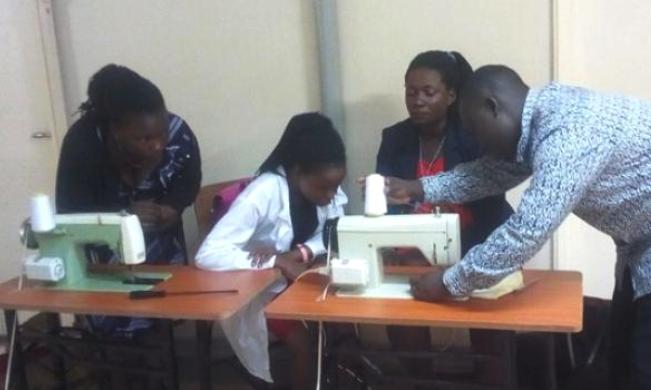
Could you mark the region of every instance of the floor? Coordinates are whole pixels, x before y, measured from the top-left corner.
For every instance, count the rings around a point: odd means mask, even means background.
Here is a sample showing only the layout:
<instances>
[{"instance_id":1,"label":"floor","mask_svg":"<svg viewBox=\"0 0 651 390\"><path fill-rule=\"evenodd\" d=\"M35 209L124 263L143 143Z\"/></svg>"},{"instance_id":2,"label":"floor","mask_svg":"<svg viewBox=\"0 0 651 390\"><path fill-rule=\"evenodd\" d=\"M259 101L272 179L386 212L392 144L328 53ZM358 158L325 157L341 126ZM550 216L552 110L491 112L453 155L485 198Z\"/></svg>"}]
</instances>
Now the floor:
<instances>
[{"instance_id":1,"label":"floor","mask_svg":"<svg viewBox=\"0 0 651 390\"><path fill-rule=\"evenodd\" d=\"M213 389L248 390L255 390L252 386L248 384L242 372L233 364L229 364L222 361L213 365ZM605 372L598 369L580 370L576 373L563 379L563 385L560 389L575 390L589 389L593 390L606 389L604 378ZM61 389L52 374L43 364L44 350L42 356L32 355L32 361L41 360L40 364L29 364L28 375L31 390ZM184 346L180 345L178 358L180 381L180 388L186 390L198 390L196 366L191 354L186 354L183 350ZM112 386L100 386L99 384L85 383L75 387L80 389L103 390L108 388L119 389L156 389L164 387L155 384L145 385L134 383L123 378L114 378ZM525 346L520 355L520 362L524 371L520 376L521 388L535 390L536 376L537 378L536 368L527 367L525 355L529 353ZM279 350L274 354L275 368L277 372L285 369L288 364L288 357L285 351ZM84 376L86 373L78 369L73 369L68 374L71 379ZM286 380L281 379L273 389L287 389ZM378 386L377 390L390 390L395 386ZM341 387L347 389L360 388L351 386ZM409 386L401 386L401 390L408 390ZM219 345L215 347L225 347Z\"/></svg>"},{"instance_id":2,"label":"floor","mask_svg":"<svg viewBox=\"0 0 651 390\"><path fill-rule=\"evenodd\" d=\"M580 367L572 372L570 368L564 337L558 337L556 341L557 348L557 367L560 389L575 390L589 389L594 390L606 389L607 365L602 350L590 368ZM248 383L241 367L234 359L227 359L232 355L229 346L215 327L216 336L213 341L213 368L212 373L214 389L250 390L254 388ZM190 390L199 389L197 378L197 366L194 359L194 328L192 323L187 322L175 327L177 360L179 370L180 388ZM535 335L523 334L518 336L518 348L519 382L522 388L535 390L540 383L541 369L539 359L539 342ZM28 379L32 390L61 389L48 367L48 352L40 349L30 352L28 370ZM287 351L281 347L272 349L272 370L277 381L274 389L288 389L286 375L289 359ZM97 383L85 383L75 388L104 390L110 388L121 389L158 389L163 387L155 384L138 385L125 378L113 378L113 385L102 386ZM580 343L590 344L590 339L596 337L586 333L593 332L589 317L584 332L575 337L579 366L585 358L587 347ZM87 377L88 373L76 366L69 371L68 379ZM396 387L375 387L380 390ZM410 390L405 386L401 386L400 390ZM343 388L359 388L359 386L348 386ZM4 347L0 340L0 348Z\"/></svg>"}]
</instances>

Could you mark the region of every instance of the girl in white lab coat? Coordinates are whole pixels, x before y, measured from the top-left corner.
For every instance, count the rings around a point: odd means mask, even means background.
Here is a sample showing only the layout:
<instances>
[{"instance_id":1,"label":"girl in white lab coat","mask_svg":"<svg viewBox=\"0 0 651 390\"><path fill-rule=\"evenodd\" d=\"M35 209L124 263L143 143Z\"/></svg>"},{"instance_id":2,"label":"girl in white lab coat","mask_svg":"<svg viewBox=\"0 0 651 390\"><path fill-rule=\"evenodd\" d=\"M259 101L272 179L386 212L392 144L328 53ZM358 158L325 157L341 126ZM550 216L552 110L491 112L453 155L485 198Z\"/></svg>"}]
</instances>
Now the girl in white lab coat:
<instances>
[{"instance_id":1,"label":"girl in white lab coat","mask_svg":"<svg viewBox=\"0 0 651 390\"><path fill-rule=\"evenodd\" d=\"M324 253L325 249L322 233L325 221L342 215L347 199L340 187L346 173L345 149L341 138L329 119L319 113L308 113L293 116L278 144L258 170L258 176L237 198L226 215L218 222L201 246L196 259L197 267L209 270L259 269L276 268L291 282L310 266L315 257ZM265 296L250 305L231 319L222 323L224 331L239 358L252 374L270 382L267 334L267 329L287 344L292 355L291 376L293 389L307 389L314 380L315 358L307 330L301 321L265 320L261 308L286 287L286 280L271 287Z\"/></svg>"}]
</instances>

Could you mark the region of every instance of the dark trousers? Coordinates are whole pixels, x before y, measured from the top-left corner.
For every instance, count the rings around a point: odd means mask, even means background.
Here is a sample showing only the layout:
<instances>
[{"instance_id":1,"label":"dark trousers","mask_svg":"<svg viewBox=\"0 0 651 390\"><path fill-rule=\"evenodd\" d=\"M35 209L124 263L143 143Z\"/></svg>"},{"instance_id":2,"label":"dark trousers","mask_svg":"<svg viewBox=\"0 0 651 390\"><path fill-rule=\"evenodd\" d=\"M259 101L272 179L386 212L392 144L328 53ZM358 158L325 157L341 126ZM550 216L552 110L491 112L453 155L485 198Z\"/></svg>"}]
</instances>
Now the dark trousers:
<instances>
[{"instance_id":1,"label":"dark trousers","mask_svg":"<svg viewBox=\"0 0 651 390\"><path fill-rule=\"evenodd\" d=\"M635 300L632 285L630 273L628 269L613 294L611 310L611 343L610 350L611 372L611 388L615 390L651 390L651 293Z\"/></svg>"}]
</instances>

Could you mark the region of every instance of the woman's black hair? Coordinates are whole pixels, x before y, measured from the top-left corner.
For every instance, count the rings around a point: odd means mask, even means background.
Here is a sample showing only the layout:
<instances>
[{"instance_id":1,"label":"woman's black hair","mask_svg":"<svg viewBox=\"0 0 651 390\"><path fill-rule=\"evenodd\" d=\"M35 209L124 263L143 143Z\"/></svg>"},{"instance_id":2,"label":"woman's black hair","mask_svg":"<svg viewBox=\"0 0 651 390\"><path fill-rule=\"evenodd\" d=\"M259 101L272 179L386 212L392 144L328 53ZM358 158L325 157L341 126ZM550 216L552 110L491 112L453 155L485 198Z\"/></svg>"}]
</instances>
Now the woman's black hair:
<instances>
[{"instance_id":1,"label":"woman's black hair","mask_svg":"<svg viewBox=\"0 0 651 390\"><path fill-rule=\"evenodd\" d=\"M464 85L472 75L473 71L471 66L465 58L459 53L455 51L443 51L437 50L423 52L417 55L410 63L405 74L405 79L411 70L418 69L428 69L436 71L440 74L443 82L449 89L453 89L457 95L457 100L448 108L448 115L455 119L459 119L458 106L458 97Z\"/></svg>"},{"instance_id":2,"label":"woman's black hair","mask_svg":"<svg viewBox=\"0 0 651 390\"><path fill-rule=\"evenodd\" d=\"M103 67L92 76L89 82L87 91L88 99L79 106L82 117L92 118L103 128L107 128L109 124L121 122L130 115L155 114L166 110L163 97L157 86L147 79L127 67L110 64Z\"/></svg>"},{"instance_id":3,"label":"woman's black hair","mask_svg":"<svg viewBox=\"0 0 651 390\"><path fill-rule=\"evenodd\" d=\"M319 113L303 113L292 117L278 143L271 153L261 165L258 170L258 174L269 172L276 173L278 167L283 167L286 172L295 167L299 167L304 172L313 172L326 166L345 166L346 162L345 148L342 139L329 118Z\"/></svg>"}]
</instances>

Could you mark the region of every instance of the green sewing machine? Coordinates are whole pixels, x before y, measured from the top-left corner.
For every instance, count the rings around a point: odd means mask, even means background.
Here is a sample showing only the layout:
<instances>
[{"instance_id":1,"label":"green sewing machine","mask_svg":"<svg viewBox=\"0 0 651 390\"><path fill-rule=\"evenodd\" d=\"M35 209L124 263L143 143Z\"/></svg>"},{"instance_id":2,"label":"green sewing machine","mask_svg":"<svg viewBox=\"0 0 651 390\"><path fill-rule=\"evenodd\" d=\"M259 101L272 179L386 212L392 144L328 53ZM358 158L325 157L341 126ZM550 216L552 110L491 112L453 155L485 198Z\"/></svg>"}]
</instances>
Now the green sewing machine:
<instances>
[{"instance_id":1,"label":"green sewing machine","mask_svg":"<svg viewBox=\"0 0 651 390\"><path fill-rule=\"evenodd\" d=\"M26 260L24 268L26 279L42 281L44 287L64 290L125 292L151 289L153 285L170 277L170 273L153 273L131 272L131 266L144 263L146 250L142 228L137 216L117 213L93 213L53 215L49 217L35 216L33 210L32 215L31 228L27 234L28 247L37 247L39 253L31 256ZM88 244L106 245L126 267L119 266L101 270L89 269Z\"/></svg>"}]
</instances>

